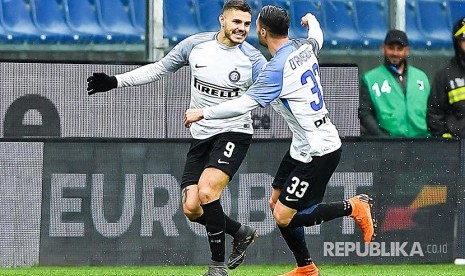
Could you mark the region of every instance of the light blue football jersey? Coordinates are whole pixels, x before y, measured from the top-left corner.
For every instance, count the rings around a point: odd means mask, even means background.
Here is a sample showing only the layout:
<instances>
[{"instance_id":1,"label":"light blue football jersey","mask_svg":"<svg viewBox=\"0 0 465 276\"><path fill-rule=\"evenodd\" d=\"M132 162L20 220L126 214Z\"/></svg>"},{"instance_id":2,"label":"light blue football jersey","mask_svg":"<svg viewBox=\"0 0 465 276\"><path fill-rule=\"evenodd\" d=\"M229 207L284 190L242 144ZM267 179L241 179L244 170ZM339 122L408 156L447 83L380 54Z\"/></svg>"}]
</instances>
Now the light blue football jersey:
<instances>
[{"instance_id":1,"label":"light blue football jersey","mask_svg":"<svg viewBox=\"0 0 465 276\"><path fill-rule=\"evenodd\" d=\"M254 81L266 62L261 52L246 42L236 46L229 47L219 42L216 38L217 32L206 32L193 35L180 42L164 57L158 62L143 66L127 73L116 75L119 87L139 85L158 80L164 75L174 72L183 66L189 65L191 72L191 91L190 108L202 108L214 105L237 98L244 94ZM193 137L197 139L204 139L220 133L229 132L253 133L251 115L249 111L245 114L227 119L201 120L191 125L190 130Z\"/></svg>"},{"instance_id":2,"label":"light blue football jersey","mask_svg":"<svg viewBox=\"0 0 465 276\"><path fill-rule=\"evenodd\" d=\"M270 104L286 121L293 134L290 154L294 159L304 162L310 162L313 156L320 156L338 149L342 144L337 130L330 120L323 96L323 90L320 79L320 69L317 57L319 48L317 42L313 39L292 39L280 48L272 59L265 66L254 85L248 90L247 95L264 107Z\"/></svg>"}]
</instances>

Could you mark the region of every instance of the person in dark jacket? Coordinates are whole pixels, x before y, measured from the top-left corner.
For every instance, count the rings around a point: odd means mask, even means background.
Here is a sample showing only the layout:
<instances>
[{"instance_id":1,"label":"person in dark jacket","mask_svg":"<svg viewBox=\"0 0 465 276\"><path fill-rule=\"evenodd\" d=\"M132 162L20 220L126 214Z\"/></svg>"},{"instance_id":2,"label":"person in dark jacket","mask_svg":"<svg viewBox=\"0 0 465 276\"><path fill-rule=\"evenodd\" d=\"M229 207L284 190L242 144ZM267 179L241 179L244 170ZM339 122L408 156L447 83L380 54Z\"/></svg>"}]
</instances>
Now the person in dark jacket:
<instances>
[{"instance_id":1,"label":"person in dark jacket","mask_svg":"<svg viewBox=\"0 0 465 276\"><path fill-rule=\"evenodd\" d=\"M409 52L409 45L407 36L404 31L396 30L390 30L387 34L384 43L382 47L385 59L385 62L379 66L363 74L360 84L359 109L359 117L362 131L362 135L372 136L397 137L427 137L430 135L427 128L426 117L427 103L430 91L430 87L429 80L426 74L421 70L408 64L407 59Z\"/></svg>"},{"instance_id":2,"label":"person in dark jacket","mask_svg":"<svg viewBox=\"0 0 465 276\"><path fill-rule=\"evenodd\" d=\"M454 137L459 138L465 138L465 17L459 20L454 24L452 32L452 37L455 54L444 67L437 72L433 81L431 93L428 101L427 120L428 128L433 136L448 138Z\"/></svg>"}]
</instances>

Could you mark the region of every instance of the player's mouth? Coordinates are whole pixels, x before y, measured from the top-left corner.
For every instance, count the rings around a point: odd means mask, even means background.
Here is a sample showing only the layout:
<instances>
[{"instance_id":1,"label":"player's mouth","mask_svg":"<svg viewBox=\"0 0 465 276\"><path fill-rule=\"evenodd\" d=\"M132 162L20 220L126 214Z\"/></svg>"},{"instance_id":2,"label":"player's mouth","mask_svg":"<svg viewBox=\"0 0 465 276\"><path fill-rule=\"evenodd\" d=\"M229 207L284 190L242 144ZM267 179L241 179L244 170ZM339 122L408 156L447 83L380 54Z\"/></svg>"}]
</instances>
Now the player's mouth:
<instances>
[{"instance_id":1,"label":"player's mouth","mask_svg":"<svg viewBox=\"0 0 465 276\"><path fill-rule=\"evenodd\" d=\"M246 36L247 35L246 32L242 31L234 31L233 34L237 39L244 39Z\"/></svg>"}]
</instances>

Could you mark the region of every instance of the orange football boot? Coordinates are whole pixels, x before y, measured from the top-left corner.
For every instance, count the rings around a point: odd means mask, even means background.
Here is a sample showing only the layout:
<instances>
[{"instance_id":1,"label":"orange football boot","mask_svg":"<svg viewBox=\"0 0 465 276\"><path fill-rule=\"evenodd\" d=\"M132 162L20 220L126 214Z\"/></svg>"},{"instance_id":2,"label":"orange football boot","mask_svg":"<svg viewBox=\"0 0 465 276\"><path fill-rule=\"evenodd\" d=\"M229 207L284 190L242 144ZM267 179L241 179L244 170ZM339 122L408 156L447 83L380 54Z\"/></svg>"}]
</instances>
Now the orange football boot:
<instances>
[{"instance_id":1,"label":"orange football boot","mask_svg":"<svg viewBox=\"0 0 465 276\"><path fill-rule=\"evenodd\" d=\"M295 269L291 271L281 275L279 276L320 276L319 271L319 270L313 262L312 264L302 267L298 267Z\"/></svg>"},{"instance_id":2,"label":"orange football boot","mask_svg":"<svg viewBox=\"0 0 465 276\"><path fill-rule=\"evenodd\" d=\"M374 222L372 218L371 210L372 202L372 198L365 194L361 194L353 197L348 200L351 205L352 209L351 217L354 218L356 223L360 228L362 230L365 243L370 243L374 234Z\"/></svg>"}]
</instances>

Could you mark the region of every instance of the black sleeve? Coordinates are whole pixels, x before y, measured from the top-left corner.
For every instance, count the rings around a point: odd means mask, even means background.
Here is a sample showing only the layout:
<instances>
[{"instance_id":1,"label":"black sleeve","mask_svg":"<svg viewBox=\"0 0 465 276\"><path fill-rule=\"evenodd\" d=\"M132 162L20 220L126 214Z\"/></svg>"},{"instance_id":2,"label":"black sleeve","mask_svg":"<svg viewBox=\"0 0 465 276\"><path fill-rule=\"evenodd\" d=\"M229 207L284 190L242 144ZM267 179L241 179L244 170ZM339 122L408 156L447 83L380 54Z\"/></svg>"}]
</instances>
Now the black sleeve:
<instances>
[{"instance_id":1,"label":"black sleeve","mask_svg":"<svg viewBox=\"0 0 465 276\"><path fill-rule=\"evenodd\" d=\"M373 104L370 97L368 88L364 81L360 79L359 102L358 117L359 117L362 129L364 129L364 135L375 136L389 136L389 134L381 129L377 121L374 109Z\"/></svg>"},{"instance_id":2,"label":"black sleeve","mask_svg":"<svg viewBox=\"0 0 465 276\"><path fill-rule=\"evenodd\" d=\"M446 121L446 110L448 109L447 86L447 81L443 73L444 69L437 72L433 81L428 101L427 110L427 122L428 128L432 135L438 137L448 132Z\"/></svg>"}]
</instances>

